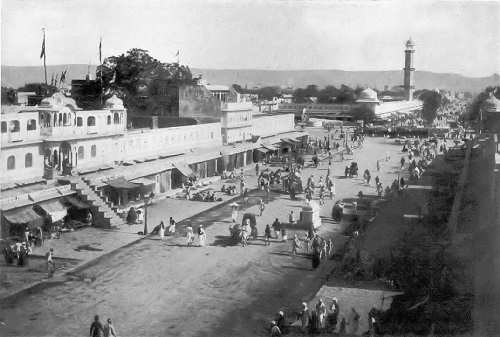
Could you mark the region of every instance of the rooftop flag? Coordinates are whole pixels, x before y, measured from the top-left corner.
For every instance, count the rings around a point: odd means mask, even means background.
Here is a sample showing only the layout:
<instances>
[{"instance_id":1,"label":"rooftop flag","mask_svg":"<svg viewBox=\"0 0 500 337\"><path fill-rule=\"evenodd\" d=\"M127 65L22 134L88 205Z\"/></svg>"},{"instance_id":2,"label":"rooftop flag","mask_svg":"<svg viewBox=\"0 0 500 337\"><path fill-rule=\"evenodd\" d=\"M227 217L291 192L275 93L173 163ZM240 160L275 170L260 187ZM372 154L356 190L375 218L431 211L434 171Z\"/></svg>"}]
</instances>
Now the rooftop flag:
<instances>
[{"instance_id":1,"label":"rooftop flag","mask_svg":"<svg viewBox=\"0 0 500 337\"><path fill-rule=\"evenodd\" d=\"M43 39L42 46L41 48L40 59L44 57L45 57L45 32L44 30Z\"/></svg>"}]
</instances>

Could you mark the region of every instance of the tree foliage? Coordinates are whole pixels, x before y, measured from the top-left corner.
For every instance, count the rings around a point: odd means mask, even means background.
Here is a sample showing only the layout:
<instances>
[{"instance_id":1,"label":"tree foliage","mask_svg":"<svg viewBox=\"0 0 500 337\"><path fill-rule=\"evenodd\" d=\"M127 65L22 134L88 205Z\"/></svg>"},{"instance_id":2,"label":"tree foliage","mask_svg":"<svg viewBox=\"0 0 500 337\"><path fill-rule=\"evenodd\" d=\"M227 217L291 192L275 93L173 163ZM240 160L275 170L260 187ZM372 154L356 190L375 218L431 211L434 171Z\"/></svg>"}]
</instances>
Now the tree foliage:
<instances>
[{"instance_id":1,"label":"tree foliage","mask_svg":"<svg viewBox=\"0 0 500 337\"><path fill-rule=\"evenodd\" d=\"M493 87L489 85L484 91L480 93L474 98L470 107L466 113L461 117L465 121L471 122L479 120L481 106L485 100L489 97L489 92L493 92L496 97L500 99L500 86Z\"/></svg>"},{"instance_id":2,"label":"tree foliage","mask_svg":"<svg viewBox=\"0 0 500 337\"><path fill-rule=\"evenodd\" d=\"M352 109L350 113L353 117L354 120L363 120L365 124L373 122L375 120L376 116L373 110L366 106L362 105Z\"/></svg>"},{"instance_id":3,"label":"tree foliage","mask_svg":"<svg viewBox=\"0 0 500 337\"><path fill-rule=\"evenodd\" d=\"M1 104L4 105L11 105L16 103L16 99L17 93L15 89L10 87L3 87L2 85L1 90Z\"/></svg>"},{"instance_id":4,"label":"tree foliage","mask_svg":"<svg viewBox=\"0 0 500 337\"><path fill-rule=\"evenodd\" d=\"M274 86L267 86L269 87L265 87L259 88L256 92L256 94L258 94L259 99L267 100L271 100L275 97L279 97L281 94L281 92L279 88Z\"/></svg>"},{"instance_id":5,"label":"tree foliage","mask_svg":"<svg viewBox=\"0 0 500 337\"><path fill-rule=\"evenodd\" d=\"M96 71L96 79L100 84L102 72L103 93L108 96L114 93L124 100L125 105L131 110L140 114L148 115L157 113L161 106L166 106L170 109L176 108L178 99L178 87L184 85L192 84L197 80L193 78L189 67L174 63L164 63L150 56L148 51L142 49L134 48L121 55L108 57L104 60L103 65L98 67Z\"/></svg>"},{"instance_id":6,"label":"tree foliage","mask_svg":"<svg viewBox=\"0 0 500 337\"><path fill-rule=\"evenodd\" d=\"M58 89L56 86L43 83L28 83L23 86L18 88L17 91L20 92L35 92L37 96L38 95L43 96L50 96L54 94L54 93L58 91Z\"/></svg>"},{"instance_id":7,"label":"tree foliage","mask_svg":"<svg viewBox=\"0 0 500 337\"><path fill-rule=\"evenodd\" d=\"M319 93L318 87L315 85L309 85L305 88L299 88L295 90L294 94L294 98L296 103L305 103L309 101L308 98L313 97L318 97Z\"/></svg>"},{"instance_id":8,"label":"tree foliage","mask_svg":"<svg viewBox=\"0 0 500 337\"><path fill-rule=\"evenodd\" d=\"M336 86L330 85L328 86L327 86L319 92L318 97L318 103L325 104L334 103L336 98L340 92L340 90L335 87Z\"/></svg>"},{"instance_id":9,"label":"tree foliage","mask_svg":"<svg viewBox=\"0 0 500 337\"><path fill-rule=\"evenodd\" d=\"M438 109L444 102L443 98L441 94L435 91L427 90L423 90L419 97L419 99L423 101L422 116L425 121L430 124L434 121L437 116Z\"/></svg>"}]
</instances>

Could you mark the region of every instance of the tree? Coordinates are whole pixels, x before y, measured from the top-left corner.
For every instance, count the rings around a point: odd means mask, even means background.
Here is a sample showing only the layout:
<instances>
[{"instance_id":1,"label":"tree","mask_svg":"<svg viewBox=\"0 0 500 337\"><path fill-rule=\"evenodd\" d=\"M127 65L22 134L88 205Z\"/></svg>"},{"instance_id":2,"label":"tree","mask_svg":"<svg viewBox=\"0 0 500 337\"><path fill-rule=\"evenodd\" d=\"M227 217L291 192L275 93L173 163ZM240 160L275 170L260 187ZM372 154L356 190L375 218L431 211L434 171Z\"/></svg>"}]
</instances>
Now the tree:
<instances>
[{"instance_id":1,"label":"tree","mask_svg":"<svg viewBox=\"0 0 500 337\"><path fill-rule=\"evenodd\" d=\"M496 97L500 99L500 86L494 87L489 86L482 92L477 95L472 102L471 106L468 110L461 118L465 121L478 121L480 117L480 110L481 106L485 100L489 97L489 92L493 92Z\"/></svg>"},{"instance_id":2,"label":"tree","mask_svg":"<svg viewBox=\"0 0 500 337\"><path fill-rule=\"evenodd\" d=\"M240 84L233 84L232 86L238 93L243 94L247 93L247 90L239 85Z\"/></svg>"},{"instance_id":3,"label":"tree","mask_svg":"<svg viewBox=\"0 0 500 337\"><path fill-rule=\"evenodd\" d=\"M52 96L55 92L59 91L57 87L53 85L47 85L44 83L28 83L23 86L18 88L16 92L35 92L37 96L38 95L43 96Z\"/></svg>"},{"instance_id":4,"label":"tree","mask_svg":"<svg viewBox=\"0 0 500 337\"><path fill-rule=\"evenodd\" d=\"M319 91L318 96L318 103L326 104L330 103L334 103L335 100L337 96L340 92L341 91L334 86L330 85L328 86L327 86L323 89Z\"/></svg>"},{"instance_id":5,"label":"tree","mask_svg":"<svg viewBox=\"0 0 500 337\"><path fill-rule=\"evenodd\" d=\"M259 99L270 100L271 100L275 97L277 97L281 95L280 90L278 87L274 87L268 86L270 87L264 87L257 90L257 93L259 97Z\"/></svg>"},{"instance_id":6,"label":"tree","mask_svg":"<svg viewBox=\"0 0 500 337\"><path fill-rule=\"evenodd\" d=\"M364 124L370 123L374 121L376 117L376 116L373 110L366 106L362 105L352 109L350 113L352 116L354 120L363 120Z\"/></svg>"},{"instance_id":7,"label":"tree","mask_svg":"<svg viewBox=\"0 0 500 337\"><path fill-rule=\"evenodd\" d=\"M337 96L335 102L335 103L344 104L349 104L355 101L356 97L354 90L348 86L344 85L341 85L340 91Z\"/></svg>"},{"instance_id":8,"label":"tree","mask_svg":"<svg viewBox=\"0 0 500 337\"><path fill-rule=\"evenodd\" d=\"M441 106L444 102L443 98L439 92L428 90L423 90L419 97L420 100L423 101L422 116L425 121L431 125L437 116L437 111Z\"/></svg>"},{"instance_id":9,"label":"tree","mask_svg":"<svg viewBox=\"0 0 500 337\"><path fill-rule=\"evenodd\" d=\"M101 82L101 72L103 86L102 91L106 97L114 93L124 100L124 102L128 109L141 114L149 115L158 113L160 108L165 107L170 111L177 108L179 86L193 84L197 80L193 78L189 67L181 65L177 63L163 63L149 55L148 51L142 49L134 48L118 56L112 56L105 59L102 66L99 66L96 71L97 84Z\"/></svg>"},{"instance_id":10,"label":"tree","mask_svg":"<svg viewBox=\"0 0 500 337\"><path fill-rule=\"evenodd\" d=\"M1 90L1 104L4 105L10 105L15 104L17 100L16 98L17 94L16 90L10 87L3 87L2 85Z\"/></svg>"}]
</instances>

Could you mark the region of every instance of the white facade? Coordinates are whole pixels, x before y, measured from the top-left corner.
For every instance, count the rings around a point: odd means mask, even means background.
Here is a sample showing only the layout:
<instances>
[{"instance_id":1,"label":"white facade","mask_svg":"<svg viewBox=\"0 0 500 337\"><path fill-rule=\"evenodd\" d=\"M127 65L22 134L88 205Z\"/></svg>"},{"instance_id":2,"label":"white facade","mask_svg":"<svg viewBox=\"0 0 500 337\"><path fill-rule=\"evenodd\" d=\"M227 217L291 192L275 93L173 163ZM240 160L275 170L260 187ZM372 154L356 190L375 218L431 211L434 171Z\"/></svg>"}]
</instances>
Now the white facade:
<instances>
[{"instance_id":1,"label":"white facade","mask_svg":"<svg viewBox=\"0 0 500 337\"><path fill-rule=\"evenodd\" d=\"M224 144L229 144L237 142L249 140L251 138L252 130L252 102L239 102L237 103L226 103L222 104L221 115L221 125L222 139Z\"/></svg>"},{"instance_id":2,"label":"white facade","mask_svg":"<svg viewBox=\"0 0 500 337\"><path fill-rule=\"evenodd\" d=\"M7 107L0 116L1 128L1 150L0 155L1 169L0 182L6 182L37 177L41 177L43 173L43 156L40 151L40 145L42 141L40 134L40 127L38 121L38 112L31 109L16 107Z\"/></svg>"},{"instance_id":3,"label":"white facade","mask_svg":"<svg viewBox=\"0 0 500 337\"><path fill-rule=\"evenodd\" d=\"M58 175L89 172L97 168L116 165L126 162L156 159L162 156L167 156L190 152L197 149L221 147L225 144L250 140L253 135L268 136L294 130L294 114L280 115L263 115L253 119L251 102L224 103L221 122L205 124L156 129L126 130L127 113L120 99L113 97L106 102L106 108L102 110L83 111L77 107L73 100L58 93L51 97L43 100L39 107L2 107L1 120L2 124L0 165L0 184L45 177L49 179Z\"/></svg>"},{"instance_id":4,"label":"white facade","mask_svg":"<svg viewBox=\"0 0 500 337\"><path fill-rule=\"evenodd\" d=\"M265 137L282 133L293 131L295 127L294 114L280 114L278 115L262 115L254 116L252 123L252 134L256 136Z\"/></svg>"}]
</instances>

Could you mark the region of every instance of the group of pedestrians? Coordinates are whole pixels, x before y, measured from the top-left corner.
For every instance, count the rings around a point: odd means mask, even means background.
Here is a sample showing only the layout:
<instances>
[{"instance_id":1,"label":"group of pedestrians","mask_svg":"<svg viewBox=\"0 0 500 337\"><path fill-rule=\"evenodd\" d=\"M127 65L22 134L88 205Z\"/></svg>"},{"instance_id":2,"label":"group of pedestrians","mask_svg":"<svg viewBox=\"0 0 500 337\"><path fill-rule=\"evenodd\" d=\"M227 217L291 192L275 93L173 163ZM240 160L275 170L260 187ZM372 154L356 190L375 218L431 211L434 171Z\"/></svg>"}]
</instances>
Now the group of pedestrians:
<instances>
[{"instance_id":1,"label":"group of pedestrians","mask_svg":"<svg viewBox=\"0 0 500 337\"><path fill-rule=\"evenodd\" d=\"M117 333L115 328L110 317L107 319L105 324L102 324L98 315L95 315L94 319L95 320L91 323L89 336L92 337L116 337Z\"/></svg>"},{"instance_id":2,"label":"group of pedestrians","mask_svg":"<svg viewBox=\"0 0 500 337\"><path fill-rule=\"evenodd\" d=\"M166 235L171 235L171 236L175 235L176 227L176 223L175 221L171 216L169 220L169 225L168 230L166 227L163 221L161 221L159 225L158 232L159 235L161 240L163 241L165 238L166 233L169 233Z\"/></svg>"},{"instance_id":3,"label":"group of pedestrians","mask_svg":"<svg viewBox=\"0 0 500 337\"><path fill-rule=\"evenodd\" d=\"M284 311L279 311L276 318L271 321L270 336L275 337L288 334L294 328L305 334L336 333L337 336L357 335L359 331L360 320L361 316L353 306L345 316L341 316L339 302L337 298L333 297L328 305L321 297L312 309L306 302L302 302L300 311L297 313L294 321L288 321Z\"/></svg>"},{"instance_id":4,"label":"group of pedestrians","mask_svg":"<svg viewBox=\"0 0 500 337\"><path fill-rule=\"evenodd\" d=\"M199 225L198 228L197 232L199 245L200 247L204 247L206 244L206 240L207 236L206 231L203 225ZM195 241L195 236L193 228L191 225L187 225L189 226L186 226L186 244L189 248L189 246L193 246Z\"/></svg>"}]
</instances>

